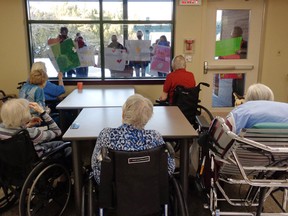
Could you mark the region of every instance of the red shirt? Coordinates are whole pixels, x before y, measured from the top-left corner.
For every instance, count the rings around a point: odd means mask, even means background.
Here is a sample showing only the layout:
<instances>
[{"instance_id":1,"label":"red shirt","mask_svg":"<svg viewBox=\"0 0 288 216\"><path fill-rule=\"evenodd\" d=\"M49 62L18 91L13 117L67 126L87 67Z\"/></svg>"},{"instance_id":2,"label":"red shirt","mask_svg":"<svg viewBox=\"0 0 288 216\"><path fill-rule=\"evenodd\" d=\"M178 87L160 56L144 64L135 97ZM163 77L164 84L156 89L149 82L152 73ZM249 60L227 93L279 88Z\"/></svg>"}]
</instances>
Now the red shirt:
<instances>
[{"instance_id":1,"label":"red shirt","mask_svg":"<svg viewBox=\"0 0 288 216\"><path fill-rule=\"evenodd\" d=\"M168 74L164 83L163 90L163 92L168 93L169 101L170 104L172 104L173 100L174 89L175 89L177 85L181 85L187 88L191 88L196 86L196 82L194 76L195 75L191 72L189 72L184 69L179 69L177 70L172 72Z\"/></svg>"}]
</instances>

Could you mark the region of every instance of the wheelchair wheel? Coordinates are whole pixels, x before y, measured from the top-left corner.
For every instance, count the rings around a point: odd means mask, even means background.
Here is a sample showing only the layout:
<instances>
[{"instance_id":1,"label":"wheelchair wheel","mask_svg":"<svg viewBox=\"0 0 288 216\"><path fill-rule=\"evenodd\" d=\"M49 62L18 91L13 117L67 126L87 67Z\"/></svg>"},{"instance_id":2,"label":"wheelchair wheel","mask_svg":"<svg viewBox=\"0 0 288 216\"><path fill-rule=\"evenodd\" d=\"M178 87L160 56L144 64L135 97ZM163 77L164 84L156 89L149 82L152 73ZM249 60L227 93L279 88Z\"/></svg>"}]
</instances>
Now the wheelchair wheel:
<instances>
[{"instance_id":1,"label":"wheelchair wheel","mask_svg":"<svg viewBox=\"0 0 288 216\"><path fill-rule=\"evenodd\" d=\"M19 194L20 193L16 190L19 190L15 187L10 185L9 186L5 185L0 179L0 214L7 210L8 209L18 200Z\"/></svg>"},{"instance_id":2,"label":"wheelchair wheel","mask_svg":"<svg viewBox=\"0 0 288 216\"><path fill-rule=\"evenodd\" d=\"M20 198L19 209L20 215L24 216L45 215L56 215L54 216L62 215L68 203L71 191L71 184L70 175L68 171L65 167L60 164L54 163L53 164L41 163L34 168L27 178L24 184L22 189Z\"/></svg>"},{"instance_id":3,"label":"wheelchair wheel","mask_svg":"<svg viewBox=\"0 0 288 216\"><path fill-rule=\"evenodd\" d=\"M171 177L170 180L170 190L169 207L169 216L188 216L189 214L188 209L185 198L184 199L182 189L178 183L178 181L173 177Z\"/></svg>"}]
</instances>

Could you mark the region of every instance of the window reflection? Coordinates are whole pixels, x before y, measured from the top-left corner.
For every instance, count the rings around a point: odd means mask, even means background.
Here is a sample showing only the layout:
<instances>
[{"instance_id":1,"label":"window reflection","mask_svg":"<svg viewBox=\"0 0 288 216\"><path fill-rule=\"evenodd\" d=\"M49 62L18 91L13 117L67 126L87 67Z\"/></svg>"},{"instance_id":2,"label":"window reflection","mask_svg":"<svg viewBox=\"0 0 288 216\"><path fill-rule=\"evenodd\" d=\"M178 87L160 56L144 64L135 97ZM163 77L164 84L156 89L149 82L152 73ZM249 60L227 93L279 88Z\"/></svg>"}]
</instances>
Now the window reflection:
<instances>
[{"instance_id":1,"label":"window reflection","mask_svg":"<svg viewBox=\"0 0 288 216\"><path fill-rule=\"evenodd\" d=\"M212 106L215 107L233 107L235 102L235 95L243 96L244 94L245 80L245 74L243 73L221 73L217 74L214 74L213 79L213 91Z\"/></svg>"},{"instance_id":2,"label":"window reflection","mask_svg":"<svg viewBox=\"0 0 288 216\"><path fill-rule=\"evenodd\" d=\"M250 10L217 10L216 27L216 38L215 55L215 59L246 59L247 57L248 46L249 24L249 16Z\"/></svg>"}]
</instances>

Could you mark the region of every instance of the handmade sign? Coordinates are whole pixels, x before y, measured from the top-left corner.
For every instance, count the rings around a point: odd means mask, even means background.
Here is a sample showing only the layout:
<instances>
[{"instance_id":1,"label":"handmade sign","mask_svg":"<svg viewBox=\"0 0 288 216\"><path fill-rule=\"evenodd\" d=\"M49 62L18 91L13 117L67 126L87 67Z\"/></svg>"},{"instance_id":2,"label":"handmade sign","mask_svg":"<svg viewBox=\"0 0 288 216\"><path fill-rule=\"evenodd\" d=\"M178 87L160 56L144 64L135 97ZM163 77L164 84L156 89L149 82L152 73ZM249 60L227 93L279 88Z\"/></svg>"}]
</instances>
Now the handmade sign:
<instances>
[{"instance_id":1,"label":"handmade sign","mask_svg":"<svg viewBox=\"0 0 288 216\"><path fill-rule=\"evenodd\" d=\"M171 48L167 46L156 45L154 49L154 55L151 61L151 70L153 70L159 72L169 73L170 69L170 54Z\"/></svg>"},{"instance_id":2,"label":"handmade sign","mask_svg":"<svg viewBox=\"0 0 288 216\"><path fill-rule=\"evenodd\" d=\"M94 55L95 51L95 47L93 46L84 46L84 47L77 49L78 56L80 61L80 66L82 67L95 66L95 59Z\"/></svg>"},{"instance_id":3,"label":"handmade sign","mask_svg":"<svg viewBox=\"0 0 288 216\"><path fill-rule=\"evenodd\" d=\"M128 55L128 60L131 61L150 61L151 50L150 52L151 41L149 40L126 40L125 45L126 49L127 47Z\"/></svg>"},{"instance_id":4,"label":"handmade sign","mask_svg":"<svg viewBox=\"0 0 288 216\"><path fill-rule=\"evenodd\" d=\"M107 68L111 70L123 71L124 70L127 58L127 51L124 49L104 48L105 62L105 68Z\"/></svg>"},{"instance_id":5,"label":"handmade sign","mask_svg":"<svg viewBox=\"0 0 288 216\"><path fill-rule=\"evenodd\" d=\"M59 70L56 71L66 72L70 70L79 66L80 66L80 61L78 56L77 51L71 38L65 40L61 43L52 44L50 47L51 50L53 54Z\"/></svg>"}]
</instances>

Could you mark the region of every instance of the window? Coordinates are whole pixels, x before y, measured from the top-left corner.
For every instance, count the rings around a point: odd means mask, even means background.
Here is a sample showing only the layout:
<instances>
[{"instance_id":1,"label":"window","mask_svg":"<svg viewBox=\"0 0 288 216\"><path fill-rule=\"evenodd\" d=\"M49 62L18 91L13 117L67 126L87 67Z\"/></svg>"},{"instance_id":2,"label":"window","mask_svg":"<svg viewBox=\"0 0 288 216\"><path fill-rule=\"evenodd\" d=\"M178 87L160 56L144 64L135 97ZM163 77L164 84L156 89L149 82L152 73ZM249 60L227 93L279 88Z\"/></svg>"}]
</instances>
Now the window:
<instances>
[{"instance_id":1,"label":"window","mask_svg":"<svg viewBox=\"0 0 288 216\"><path fill-rule=\"evenodd\" d=\"M173 0L99 0L27 0L27 9L28 25L30 44L31 62L42 61L46 64L48 77L57 77L57 71L62 71L66 79L86 79L106 81L111 80L159 80L159 77L165 77L170 68L170 61L173 49L172 45L173 43ZM68 39L64 40L60 40L61 36L60 31L64 26L68 29L67 35Z\"/></svg>"}]
</instances>

